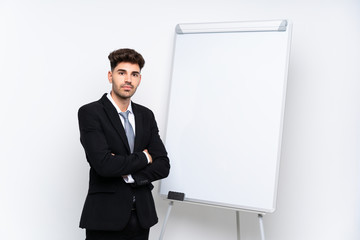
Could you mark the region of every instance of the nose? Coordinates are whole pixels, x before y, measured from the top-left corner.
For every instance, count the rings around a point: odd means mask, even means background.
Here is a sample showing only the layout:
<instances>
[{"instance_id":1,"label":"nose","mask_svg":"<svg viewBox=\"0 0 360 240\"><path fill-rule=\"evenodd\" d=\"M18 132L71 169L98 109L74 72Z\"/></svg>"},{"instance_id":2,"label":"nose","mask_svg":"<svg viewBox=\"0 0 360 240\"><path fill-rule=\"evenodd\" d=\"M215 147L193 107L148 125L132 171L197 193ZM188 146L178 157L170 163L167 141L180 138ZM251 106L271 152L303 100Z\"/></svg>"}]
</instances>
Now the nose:
<instances>
[{"instance_id":1,"label":"nose","mask_svg":"<svg viewBox=\"0 0 360 240\"><path fill-rule=\"evenodd\" d=\"M125 82L132 82L132 79L130 75L126 75L125 78Z\"/></svg>"}]
</instances>

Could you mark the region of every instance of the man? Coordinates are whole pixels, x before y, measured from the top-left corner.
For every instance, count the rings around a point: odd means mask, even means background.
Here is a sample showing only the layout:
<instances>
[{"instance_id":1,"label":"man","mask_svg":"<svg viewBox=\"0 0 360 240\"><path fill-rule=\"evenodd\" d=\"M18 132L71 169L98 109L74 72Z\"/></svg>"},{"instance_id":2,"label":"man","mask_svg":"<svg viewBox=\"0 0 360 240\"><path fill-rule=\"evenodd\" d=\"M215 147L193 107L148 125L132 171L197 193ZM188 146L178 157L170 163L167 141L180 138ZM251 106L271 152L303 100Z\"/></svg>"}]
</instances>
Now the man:
<instances>
[{"instance_id":1,"label":"man","mask_svg":"<svg viewBox=\"0 0 360 240\"><path fill-rule=\"evenodd\" d=\"M148 240L149 228L158 222L151 190L154 188L151 182L168 176L170 167L166 150L159 136L157 124L152 111L131 101L132 97L141 81L141 71L145 62L142 56L132 49L119 49L109 54L111 69L108 73L108 79L112 86L111 92L102 96L100 100L85 105L80 108L78 114L80 133L80 141L84 148L87 160L90 166L89 190L86 199L80 221L80 227L86 229L86 240Z\"/></svg>"}]
</instances>

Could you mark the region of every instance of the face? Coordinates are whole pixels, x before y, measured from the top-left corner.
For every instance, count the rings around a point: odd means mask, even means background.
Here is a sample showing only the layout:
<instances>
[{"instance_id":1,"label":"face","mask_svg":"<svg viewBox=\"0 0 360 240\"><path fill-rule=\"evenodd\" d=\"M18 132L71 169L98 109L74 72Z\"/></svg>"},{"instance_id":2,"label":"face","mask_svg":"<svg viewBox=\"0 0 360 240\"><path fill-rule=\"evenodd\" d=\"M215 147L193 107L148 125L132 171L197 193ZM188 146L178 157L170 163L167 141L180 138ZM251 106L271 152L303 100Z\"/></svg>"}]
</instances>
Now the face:
<instances>
[{"instance_id":1,"label":"face","mask_svg":"<svg viewBox=\"0 0 360 240\"><path fill-rule=\"evenodd\" d=\"M108 72L108 77L109 81L112 85L112 91L116 97L123 99L130 99L134 94L141 81L141 77L139 65L127 62L120 62L113 70Z\"/></svg>"}]
</instances>

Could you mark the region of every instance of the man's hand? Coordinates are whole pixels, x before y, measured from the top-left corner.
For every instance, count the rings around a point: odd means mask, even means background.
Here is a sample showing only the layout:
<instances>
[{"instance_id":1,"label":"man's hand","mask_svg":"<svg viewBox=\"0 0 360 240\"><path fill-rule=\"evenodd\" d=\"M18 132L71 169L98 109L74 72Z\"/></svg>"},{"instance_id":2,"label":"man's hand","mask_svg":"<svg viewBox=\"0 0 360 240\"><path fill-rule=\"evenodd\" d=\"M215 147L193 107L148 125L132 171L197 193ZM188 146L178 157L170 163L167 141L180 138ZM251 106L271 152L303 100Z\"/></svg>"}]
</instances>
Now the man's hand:
<instances>
[{"instance_id":1,"label":"man's hand","mask_svg":"<svg viewBox=\"0 0 360 240\"><path fill-rule=\"evenodd\" d=\"M147 149L142 150L146 153L149 158L151 164L152 162L152 158Z\"/></svg>"}]
</instances>

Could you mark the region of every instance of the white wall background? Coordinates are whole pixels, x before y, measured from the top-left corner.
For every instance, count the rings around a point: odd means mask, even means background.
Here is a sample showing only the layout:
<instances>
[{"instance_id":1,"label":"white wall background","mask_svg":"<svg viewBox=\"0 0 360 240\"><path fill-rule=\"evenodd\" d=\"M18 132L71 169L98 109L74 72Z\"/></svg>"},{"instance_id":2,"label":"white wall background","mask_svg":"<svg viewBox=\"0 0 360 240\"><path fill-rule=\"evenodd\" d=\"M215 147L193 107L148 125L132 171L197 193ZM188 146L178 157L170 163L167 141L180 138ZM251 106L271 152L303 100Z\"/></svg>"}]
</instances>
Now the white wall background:
<instances>
[{"instance_id":1,"label":"white wall background","mask_svg":"<svg viewBox=\"0 0 360 240\"><path fill-rule=\"evenodd\" d=\"M109 67L107 56L110 51L123 47L131 47L142 53L146 60L142 84L134 100L151 108L156 114L161 134L165 131L166 110L173 45L174 28L177 23L276 19L287 18L293 21L293 37L289 71L288 90L277 211L273 214L265 216L264 222L267 240L275 240L360 239L360 56L360 2L356 0L267 0L193 0L171 1L159 0L149 1L81 0L49 1L1 0L0 7L0 239L64 240L84 239L84 231L77 227L82 206L87 189L88 168L80 142L77 123L77 110L81 105L97 99L110 88L106 76ZM192 239L236 239L235 211L184 204L175 204L165 234L165 239L173 240ZM248 213L241 213L241 238L247 240L260 238L256 215ZM158 238L168 203L160 198L154 190L160 223L152 229L150 240Z\"/></svg>"}]
</instances>

